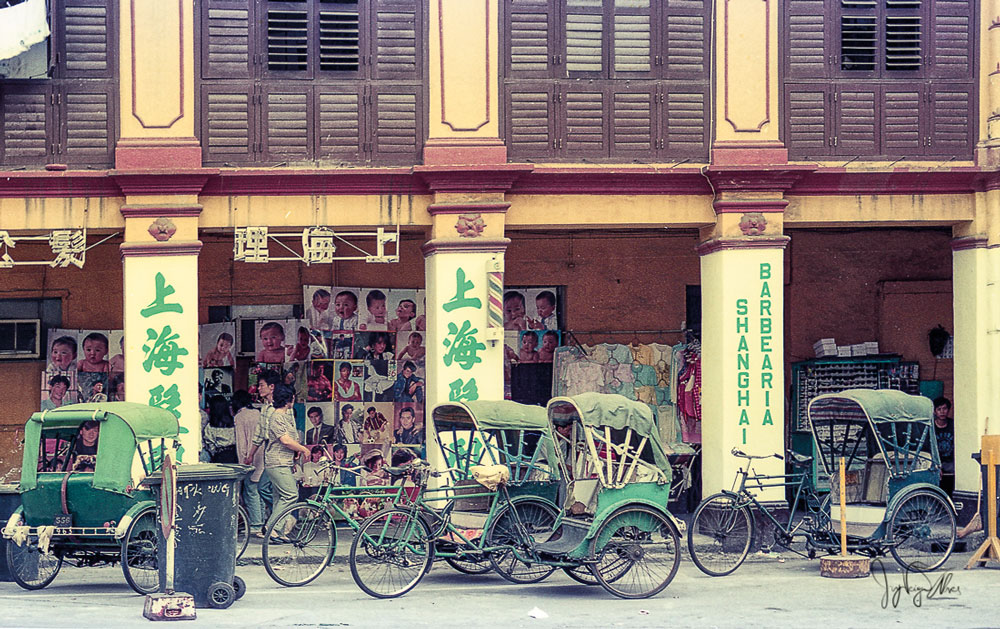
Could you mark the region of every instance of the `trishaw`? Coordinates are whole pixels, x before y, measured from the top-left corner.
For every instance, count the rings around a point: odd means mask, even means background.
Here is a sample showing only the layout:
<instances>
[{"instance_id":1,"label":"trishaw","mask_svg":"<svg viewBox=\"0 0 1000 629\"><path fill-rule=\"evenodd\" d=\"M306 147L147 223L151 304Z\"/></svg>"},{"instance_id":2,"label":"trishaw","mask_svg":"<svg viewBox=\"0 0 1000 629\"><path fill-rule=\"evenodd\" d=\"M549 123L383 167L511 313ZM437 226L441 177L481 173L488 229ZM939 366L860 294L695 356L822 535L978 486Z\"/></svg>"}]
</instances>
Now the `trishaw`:
<instances>
[{"instance_id":1,"label":"trishaw","mask_svg":"<svg viewBox=\"0 0 1000 629\"><path fill-rule=\"evenodd\" d=\"M64 560L81 566L120 562L126 582L138 593L151 593L159 590L159 574L156 553L156 508L150 491L138 487L141 479L160 469L166 449L174 446L178 431L178 420L167 410L127 402L75 404L33 414L26 424L20 486L22 506L10 517L5 528L7 562L13 579L22 587L31 590L43 588L54 580ZM88 443L96 434L96 443Z\"/></svg>"},{"instance_id":2,"label":"trishaw","mask_svg":"<svg viewBox=\"0 0 1000 629\"><path fill-rule=\"evenodd\" d=\"M499 465L463 465L460 457L448 458L453 485L426 490L412 506L381 511L367 520L353 541L350 564L357 583L367 592L379 597L397 596L414 587L428 570L443 536L453 541L457 558L485 557L500 575L514 582L529 583L542 580L558 568L577 571L588 570L607 591L624 598L643 598L656 594L668 585L679 565L679 525L666 508L670 487L670 466L659 441L659 435L650 407L618 395L589 394L553 399L547 408L552 444L522 450L525 440L487 451L513 453L524 452L524 456L506 456ZM454 407L436 410L434 420L442 450L450 447L448 433L463 429L480 434L484 443L504 444L472 413L453 412ZM454 523L459 501L471 498L486 498L489 502L480 538L470 539ZM563 507L556 510L548 499L535 494L539 489L530 485L512 497L508 484L534 480L536 471L557 470L560 485L555 495ZM465 468L482 487L473 494L460 494L462 477ZM519 475L516 461L532 461ZM467 448L465 458L472 462L475 458Z\"/></svg>"},{"instance_id":3,"label":"trishaw","mask_svg":"<svg viewBox=\"0 0 1000 629\"><path fill-rule=\"evenodd\" d=\"M765 548L776 545L811 558L819 554L837 554L841 551L839 461L844 458L848 550L874 558L890 554L904 570L924 572L939 568L948 559L955 543L955 509L949 497L938 487L941 466L937 448L931 399L894 390L854 389L815 397L806 409L816 452L829 486L829 493L821 494L813 488L814 458L789 452L789 463L798 471L780 475L755 474L751 460L782 456L752 456L734 449L734 455L747 459L746 469L739 469L733 491L724 491L704 499L695 512L687 539L693 560L701 570L714 577L734 572L747 556L755 533L754 507L774 525L774 541L761 540ZM754 491L770 487L792 488L787 519L775 517L764 503L759 502ZM792 545L804 541L803 551Z\"/></svg>"}]
</instances>

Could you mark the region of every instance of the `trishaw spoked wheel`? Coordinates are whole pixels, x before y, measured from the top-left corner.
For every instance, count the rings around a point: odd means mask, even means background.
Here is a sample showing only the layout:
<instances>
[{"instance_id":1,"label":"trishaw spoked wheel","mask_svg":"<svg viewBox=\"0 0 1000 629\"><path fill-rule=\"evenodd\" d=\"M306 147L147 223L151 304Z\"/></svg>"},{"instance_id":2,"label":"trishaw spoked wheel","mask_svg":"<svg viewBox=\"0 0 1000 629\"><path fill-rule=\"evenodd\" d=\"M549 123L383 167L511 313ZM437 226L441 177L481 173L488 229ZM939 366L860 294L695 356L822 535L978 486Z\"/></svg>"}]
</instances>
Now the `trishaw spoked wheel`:
<instances>
[{"instance_id":1,"label":"trishaw spoked wheel","mask_svg":"<svg viewBox=\"0 0 1000 629\"><path fill-rule=\"evenodd\" d=\"M316 579L328 566L336 548L336 528L328 512L321 508L303 503L298 503L286 509L275 518L267 530L262 548L263 563L268 574L279 584L291 587L304 585Z\"/></svg>"},{"instance_id":2,"label":"trishaw spoked wheel","mask_svg":"<svg viewBox=\"0 0 1000 629\"><path fill-rule=\"evenodd\" d=\"M955 517L947 501L940 495L932 491L918 490L903 498L892 514L888 534L888 540L893 558L906 570L924 572L935 570L945 563L953 550L956 536Z\"/></svg>"},{"instance_id":3,"label":"trishaw spoked wheel","mask_svg":"<svg viewBox=\"0 0 1000 629\"><path fill-rule=\"evenodd\" d=\"M588 565L580 565L582 566L568 567L563 568L563 569L567 576L581 584L588 585L599 585L599 582Z\"/></svg>"},{"instance_id":4,"label":"trishaw spoked wheel","mask_svg":"<svg viewBox=\"0 0 1000 629\"><path fill-rule=\"evenodd\" d=\"M246 510L241 504L237 511L237 523L236 558L239 559L244 553L249 543L251 532L249 525L249 518Z\"/></svg>"},{"instance_id":5,"label":"trishaw spoked wheel","mask_svg":"<svg viewBox=\"0 0 1000 629\"><path fill-rule=\"evenodd\" d=\"M725 576L736 570L742 563L748 554L754 531L754 520L747 506L738 506L733 497L723 494L716 494L702 501L695 512L688 533L688 547L693 560L700 570L711 576Z\"/></svg>"},{"instance_id":6,"label":"trishaw spoked wheel","mask_svg":"<svg viewBox=\"0 0 1000 629\"><path fill-rule=\"evenodd\" d=\"M417 585L429 569L433 560L433 545L427 525L419 516L407 510L390 508L376 513L363 522L353 540L350 553L350 564L352 575L357 585L368 594L377 598L391 598L401 596Z\"/></svg>"},{"instance_id":7,"label":"trishaw spoked wheel","mask_svg":"<svg viewBox=\"0 0 1000 629\"><path fill-rule=\"evenodd\" d=\"M121 546L121 565L126 582L138 594L149 594L158 591L160 586L157 552L156 512L153 507L139 513L131 522Z\"/></svg>"},{"instance_id":8,"label":"trishaw spoked wheel","mask_svg":"<svg viewBox=\"0 0 1000 629\"><path fill-rule=\"evenodd\" d=\"M515 583L526 584L542 581L555 571L555 567L538 562L530 563L523 561L516 556L515 548L523 554L529 550L533 541L522 536L552 531L557 515L556 509L544 501L529 498L516 501L502 508L485 533L486 545L491 548L507 546L507 548L492 551L488 557L497 573L505 579Z\"/></svg>"},{"instance_id":9,"label":"trishaw spoked wheel","mask_svg":"<svg viewBox=\"0 0 1000 629\"><path fill-rule=\"evenodd\" d=\"M483 555L476 556L470 554L460 557L448 557L444 559L452 568L461 573L472 575L485 574L492 571L492 566L487 557Z\"/></svg>"},{"instance_id":10,"label":"trishaw spoked wheel","mask_svg":"<svg viewBox=\"0 0 1000 629\"><path fill-rule=\"evenodd\" d=\"M31 535L22 545L18 545L11 540L7 540L6 551L6 559L9 571L15 582L21 587L28 590L42 589L52 582L58 573L63 561L63 557L52 552L46 553L41 553L37 544L37 536Z\"/></svg>"},{"instance_id":11,"label":"trishaw spoked wheel","mask_svg":"<svg viewBox=\"0 0 1000 629\"><path fill-rule=\"evenodd\" d=\"M680 562L680 542L678 533L672 522L664 515L650 508L637 506L624 508L613 514L602 524L595 537L594 548L599 561L592 568L600 584L609 592L621 598L637 599L650 597L662 591L675 576Z\"/></svg>"}]
</instances>

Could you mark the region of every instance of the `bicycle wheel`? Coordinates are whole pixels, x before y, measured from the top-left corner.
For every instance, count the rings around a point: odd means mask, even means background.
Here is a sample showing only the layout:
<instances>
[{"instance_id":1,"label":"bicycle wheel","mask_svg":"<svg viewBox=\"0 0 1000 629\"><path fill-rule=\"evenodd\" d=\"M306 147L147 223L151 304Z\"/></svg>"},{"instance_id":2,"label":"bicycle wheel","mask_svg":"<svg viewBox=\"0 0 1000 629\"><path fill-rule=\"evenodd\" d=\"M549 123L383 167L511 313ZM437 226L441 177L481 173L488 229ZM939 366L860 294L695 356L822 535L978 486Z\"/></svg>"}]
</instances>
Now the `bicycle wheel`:
<instances>
[{"instance_id":1,"label":"bicycle wheel","mask_svg":"<svg viewBox=\"0 0 1000 629\"><path fill-rule=\"evenodd\" d=\"M121 545L121 565L125 580L136 593L147 594L157 592L160 587L160 579L157 554L156 508L150 508L139 513L131 522Z\"/></svg>"},{"instance_id":2,"label":"bicycle wheel","mask_svg":"<svg viewBox=\"0 0 1000 629\"><path fill-rule=\"evenodd\" d=\"M934 492L925 490L917 490L904 498L895 509L891 517L888 535L892 555L899 565L908 571L924 572L933 571L945 563L954 548L956 533L955 517L949 504L942 496Z\"/></svg>"},{"instance_id":3,"label":"bicycle wheel","mask_svg":"<svg viewBox=\"0 0 1000 629\"><path fill-rule=\"evenodd\" d=\"M570 578L584 585L599 585L599 582L588 565L580 565L582 566L568 567L564 567L563 570Z\"/></svg>"},{"instance_id":4,"label":"bicycle wheel","mask_svg":"<svg viewBox=\"0 0 1000 629\"><path fill-rule=\"evenodd\" d=\"M237 561L243 555L247 548L250 540L251 532L249 525L249 518L246 510L241 504L237 511L237 526L236 549L236 557Z\"/></svg>"},{"instance_id":5,"label":"bicycle wheel","mask_svg":"<svg viewBox=\"0 0 1000 629\"><path fill-rule=\"evenodd\" d=\"M266 533L262 548L262 559L267 572L278 584L291 587L301 586L313 581L326 569L335 553L337 537L334 521L325 509L304 503L298 503L286 509L275 518Z\"/></svg>"},{"instance_id":6,"label":"bicycle wheel","mask_svg":"<svg viewBox=\"0 0 1000 629\"><path fill-rule=\"evenodd\" d=\"M373 515L363 522L352 542L350 554L351 573L358 586L366 593L377 598L391 598L401 596L416 586L429 569L433 560L433 544L428 526L419 516L410 510L390 508Z\"/></svg>"},{"instance_id":7,"label":"bicycle wheel","mask_svg":"<svg viewBox=\"0 0 1000 629\"><path fill-rule=\"evenodd\" d=\"M592 569L599 583L609 592L621 598L632 599L647 598L660 592L669 584L676 574L680 560L680 541L678 532L672 522L663 514L649 507L634 506L624 508L613 514L601 525L594 539L594 549L599 561Z\"/></svg>"},{"instance_id":8,"label":"bicycle wheel","mask_svg":"<svg viewBox=\"0 0 1000 629\"><path fill-rule=\"evenodd\" d=\"M453 569L464 574L475 575L484 574L488 573L493 569L487 557L482 555L476 556L470 554L459 557L449 557L445 558L445 562L449 564Z\"/></svg>"},{"instance_id":9,"label":"bicycle wheel","mask_svg":"<svg viewBox=\"0 0 1000 629\"><path fill-rule=\"evenodd\" d=\"M748 506L738 506L733 497L725 494L715 494L702 501L696 510L688 534L688 545L693 561L702 572L711 576L724 576L730 574L740 566L747 556L754 533L754 521Z\"/></svg>"},{"instance_id":10,"label":"bicycle wheel","mask_svg":"<svg viewBox=\"0 0 1000 629\"><path fill-rule=\"evenodd\" d=\"M19 586L28 590L42 589L52 582L58 573L63 561L63 557L52 552L44 553L40 552L37 543L37 536L32 535L19 546L9 539L6 545L6 559L10 575Z\"/></svg>"},{"instance_id":11,"label":"bicycle wheel","mask_svg":"<svg viewBox=\"0 0 1000 629\"><path fill-rule=\"evenodd\" d=\"M552 531L558 512L549 503L536 499L528 498L515 501L501 508L485 533L486 546L492 548L503 547L490 552L489 559L494 569L500 576L509 581L522 584L539 582L555 572L555 567L541 563L525 561L517 556L529 557L534 541L530 536Z\"/></svg>"}]
</instances>

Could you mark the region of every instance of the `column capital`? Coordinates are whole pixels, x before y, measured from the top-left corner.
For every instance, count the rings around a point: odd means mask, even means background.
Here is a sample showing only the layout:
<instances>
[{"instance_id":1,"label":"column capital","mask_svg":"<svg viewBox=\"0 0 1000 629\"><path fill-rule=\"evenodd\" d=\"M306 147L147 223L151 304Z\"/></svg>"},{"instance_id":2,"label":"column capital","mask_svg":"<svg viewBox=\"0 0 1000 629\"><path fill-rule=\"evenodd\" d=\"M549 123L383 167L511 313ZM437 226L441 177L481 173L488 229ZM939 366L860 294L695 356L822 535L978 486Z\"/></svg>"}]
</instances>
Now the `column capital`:
<instances>
[{"instance_id":1,"label":"column capital","mask_svg":"<svg viewBox=\"0 0 1000 629\"><path fill-rule=\"evenodd\" d=\"M714 165L706 168L704 174L710 181L716 192L774 192L780 195L791 188L806 175L816 170L816 166L808 165L789 165L778 168L770 166L756 166Z\"/></svg>"},{"instance_id":2,"label":"column capital","mask_svg":"<svg viewBox=\"0 0 1000 629\"><path fill-rule=\"evenodd\" d=\"M511 241L507 238L435 238L426 243L420 248L425 258L440 253L503 253Z\"/></svg>"},{"instance_id":3,"label":"column capital","mask_svg":"<svg viewBox=\"0 0 1000 629\"><path fill-rule=\"evenodd\" d=\"M533 164L501 164L489 166L472 165L468 166L414 166L413 173L424 182L432 193L504 193L509 190L517 179L533 170Z\"/></svg>"},{"instance_id":4,"label":"column capital","mask_svg":"<svg viewBox=\"0 0 1000 629\"><path fill-rule=\"evenodd\" d=\"M126 197L133 196L164 195L199 195L209 179L220 172L216 169L205 169L197 168L186 170L156 171L129 171L119 170L111 171L111 175L115 183Z\"/></svg>"},{"instance_id":5,"label":"column capital","mask_svg":"<svg viewBox=\"0 0 1000 629\"><path fill-rule=\"evenodd\" d=\"M699 256L704 256L724 250L747 249L784 249L790 240L788 236L780 235L778 236L750 236L739 238L714 238L701 243L695 248Z\"/></svg>"},{"instance_id":6,"label":"column capital","mask_svg":"<svg viewBox=\"0 0 1000 629\"><path fill-rule=\"evenodd\" d=\"M154 242L123 243L120 247L121 259L132 257L150 257L198 255L202 248L202 241L196 241Z\"/></svg>"}]
</instances>

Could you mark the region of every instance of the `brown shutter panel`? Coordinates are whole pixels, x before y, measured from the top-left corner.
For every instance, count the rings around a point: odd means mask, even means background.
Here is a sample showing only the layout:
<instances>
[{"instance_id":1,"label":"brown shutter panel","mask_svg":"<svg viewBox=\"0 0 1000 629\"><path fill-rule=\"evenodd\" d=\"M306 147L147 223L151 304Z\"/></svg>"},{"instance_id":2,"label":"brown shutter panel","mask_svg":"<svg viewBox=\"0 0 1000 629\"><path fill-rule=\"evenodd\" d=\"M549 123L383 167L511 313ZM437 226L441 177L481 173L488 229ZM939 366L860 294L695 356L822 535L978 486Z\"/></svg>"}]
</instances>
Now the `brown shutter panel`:
<instances>
[{"instance_id":1,"label":"brown shutter panel","mask_svg":"<svg viewBox=\"0 0 1000 629\"><path fill-rule=\"evenodd\" d=\"M964 85L931 84L929 88L930 112L930 134L927 154L943 156L954 156L964 159L971 158L973 153L974 110L973 89Z\"/></svg>"},{"instance_id":2,"label":"brown shutter panel","mask_svg":"<svg viewBox=\"0 0 1000 629\"><path fill-rule=\"evenodd\" d=\"M360 76L362 58L361 54L362 46L368 43L362 36L362 18L359 14L357 2L340 4L321 4L318 19L319 72L327 76L346 76L355 77Z\"/></svg>"},{"instance_id":3,"label":"brown shutter panel","mask_svg":"<svg viewBox=\"0 0 1000 629\"><path fill-rule=\"evenodd\" d=\"M785 89L784 112L784 142L788 148L790 157L805 158L827 155L831 152L833 134L830 127L832 117L830 110L832 96L829 86L817 84L786 84Z\"/></svg>"},{"instance_id":4,"label":"brown shutter panel","mask_svg":"<svg viewBox=\"0 0 1000 629\"><path fill-rule=\"evenodd\" d=\"M201 96L201 142L203 150L203 160L205 164L245 164L255 161L255 120L252 114L253 108L252 101L256 96L247 85L230 87L213 85L203 86Z\"/></svg>"},{"instance_id":5,"label":"brown shutter panel","mask_svg":"<svg viewBox=\"0 0 1000 629\"><path fill-rule=\"evenodd\" d=\"M56 55L56 67L54 76L61 78L114 78L114 61L117 56L117 50L114 44L117 38L112 35L115 31L112 15L108 9L109 3L102 0L62 0L62 28L55 26L54 42Z\"/></svg>"},{"instance_id":6,"label":"brown shutter panel","mask_svg":"<svg viewBox=\"0 0 1000 629\"><path fill-rule=\"evenodd\" d=\"M784 26L782 30L785 46L785 53L783 57L785 76L790 79L826 77L829 71L829 60L833 50L827 43L828 22L832 21L830 13L825 10L825 0L786 0L784 4Z\"/></svg>"},{"instance_id":7,"label":"brown shutter panel","mask_svg":"<svg viewBox=\"0 0 1000 629\"><path fill-rule=\"evenodd\" d=\"M643 158L651 161L657 153L659 130L655 128L658 94L655 83L645 83L641 86L627 87L623 85L613 84L611 104L612 109L611 122L611 157L616 158Z\"/></svg>"},{"instance_id":8,"label":"brown shutter panel","mask_svg":"<svg viewBox=\"0 0 1000 629\"><path fill-rule=\"evenodd\" d=\"M866 88L836 86L835 91L835 131L836 143L835 154L867 156L878 154L880 145L876 111L876 105L879 101L880 95L879 85Z\"/></svg>"},{"instance_id":9,"label":"brown shutter panel","mask_svg":"<svg viewBox=\"0 0 1000 629\"><path fill-rule=\"evenodd\" d=\"M49 103L52 99L52 90L48 82L4 82L0 88L0 164L7 166L40 166L53 161L51 154L52 146L56 141L56 135L52 119L55 113Z\"/></svg>"},{"instance_id":10,"label":"brown shutter panel","mask_svg":"<svg viewBox=\"0 0 1000 629\"><path fill-rule=\"evenodd\" d=\"M363 124L364 120L361 104L364 89L361 83L332 86L320 85L315 86L317 118L315 126L317 130L317 158L322 159L356 162L364 160L363 141L367 134Z\"/></svg>"},{"instance_id":11,"label":"brown shutter panel","mask_svg":"<svg viewBox=\"0 0 1000 629\"><path fill-rule=\"evenodd\" d=\"M689 78L702 78L707 80L709 68L709 53L712 39L710 14L711 10L710 3L706 0L670 0L664 3L665 14L662 24L662 76L672 79Z\"/></svg>"},{"instance_id":12,"label":"brown shutter panel","mask_svg":"<svg viewBox=\"0 0 1000 629\"><path fill-rule=\"evenodd\" d=\"M266 162L291 162L314 159L313 127L309 124L312 119L312 86L300 86L291 82L281 86L270 84L264 88L261 101L261 159Z\"/></svg>"},{"instance_id":13,"label":"brown shutter panel","mask_svg":"<svg viewBox=\"0 0 1000 629\"><path fill-rule=\"evenodd\" d=\"M561 84L561 117L557 136L560 141L559 147L566 157L582 158L587 157L600 158L609 156L608 127L606 122L609 118L609 105L608 90L604 89L604 82L596 82L592 85L588 84L567 83Z\"/></svg>"},{"instance_id":14,"label":"brown shutter panel","mask_svg":"<svg viewBox=\"0 0 1000 629\"><path fill-rule=\"evenodd\" d=\"M508 78L549 78L555 75L557 49L556 34L557 15L553 0L508 0L507 7L505 36L507 44L506 67Z\"/></svg>"},{"instance_id":15,"label":"brown shutter panel","mask_svg":"<svg viewBox=\"0 0 1000 629\"><path fill-rule=\"evenodd\" d=\"M631 0L627 3L615 2L612 6L610 76L614 78L653 78L658 75L658 68L653 52L654 48L653 15L651 11L650 0Z\"/></svg>"},{"instance_id":16,"label":"brown shutter panel","mask_svg":"<svg viewBox=\"0 0 1000 629\"><path fill-rule=\"evenodd\" d=\"M931 76L952 79L971 79L973 70L975 12L979 5L969 0L937 0L930 3L933 14L930 56L931 62Z\"/></svg>"},{"instance_id":17,"label":"brown shutter panel","mask_svg":"<svg viewBox=\"0 0 1000 629\"><path fill-rule=\"evenodd\" d=\"M373 0L375 5L373 22L374 36L372 55L372 79L405 79L416 80L421 78L423 65L422 54L424 43L423 32L418 0Z\"/></svg>"},{"instance_id":18,"label":"brown shutter panel","mask_svg":"<svg viewBox=\"0 0 1000 629\"><path fill-rule=\"evenodd\" d=\"M708 95L708 88L681 83L663 83L664 101L662 105L662 114L665 120L664 147L663 156L671 159L690 157L707 158L709 137L707 126L709 100Z\"/></svg>"},{"instance_id":19,"label":"brown shutter panel","mask_svg":"<svg viewBox=\"0 0 1000 629\"><path fill-rule=\"evenodd\" d=\"M882 153L886 155L912 157L923 153L923 135L921 131L921 117L924 100L923 84L918 83L909 85L898 85L886 84L884 88L882 114L883 144Z\"/></svg>"},{"instance_id":20,"label":"brown shutter panel","mask_svg":"<svg viewBox=\"0 0 1000 629\"><path fill-rule=\"evenodd\" d=\"M372 111L371 162L383 165L409 165L420 163L424 137L422 94L423 90L421 86L384 86L379 85L371 87Z\"/></svg>"},{"instance_id":21,"label":"brown shutter panel","mask_svg":"<svg viewBox=\"0 0 1000 629\"><path fill-rule=\"evenodd\" d=\"M73 82L66 85L60 97L62 112L63 125L59 159L70 165L84 165L102 167L109 167L113 165L113 148L117 117L115 92L110 84L104 81L95 82Z\"/></svg>"},{"instance_id":22,"label":"brown shutter panel","mask_svg":"<svg viewBox=\"0 0 1000 629\"><path fill-rule=\"evenodd\" d=\"M552 157L555 152L555 108L556 86L550 81L520 81L509 83L507 87L506 104L506 143L511 160L538 160Z\"/></svg>"},{"instance_id":23,"label":"brown shutter panel","mask_svg":"<svg viewBox=\"0 0 1000 629\"><path fill-rule=\"evenodd\" d=\"M263 9L255 21L264 36L263 47L264 56L263 76L272 79L308 79L313 77L318 58L315 33L318 16L314 16L306 2L265 0L258 5Z\"/></svg>"},{"instance_id":24,"label":"brown shutter panel","mask_svg":"<svg viewBox=\"0 0 1000 629\"><path fill-rule=\"evenodd\" d=\"M250 21L250 0L204 0L202 5L201 38L201 74L203 78L250 78L252 63L249 25Z\"/></svg>"},{"instance_id":25,"label":"brown shutter panel","mask_svg":"<svg viewBox=\"0 0 1000 629\"><path fill-rule=\"evenodd\" d=\"M563 21L565 47L564 68L559 74L560 77L581 77L585 76L598 77L604 76L605 68L605 55L606 23L602 5L599 0L565 0L565 15Z\"/></svg>"}]
</instances>

